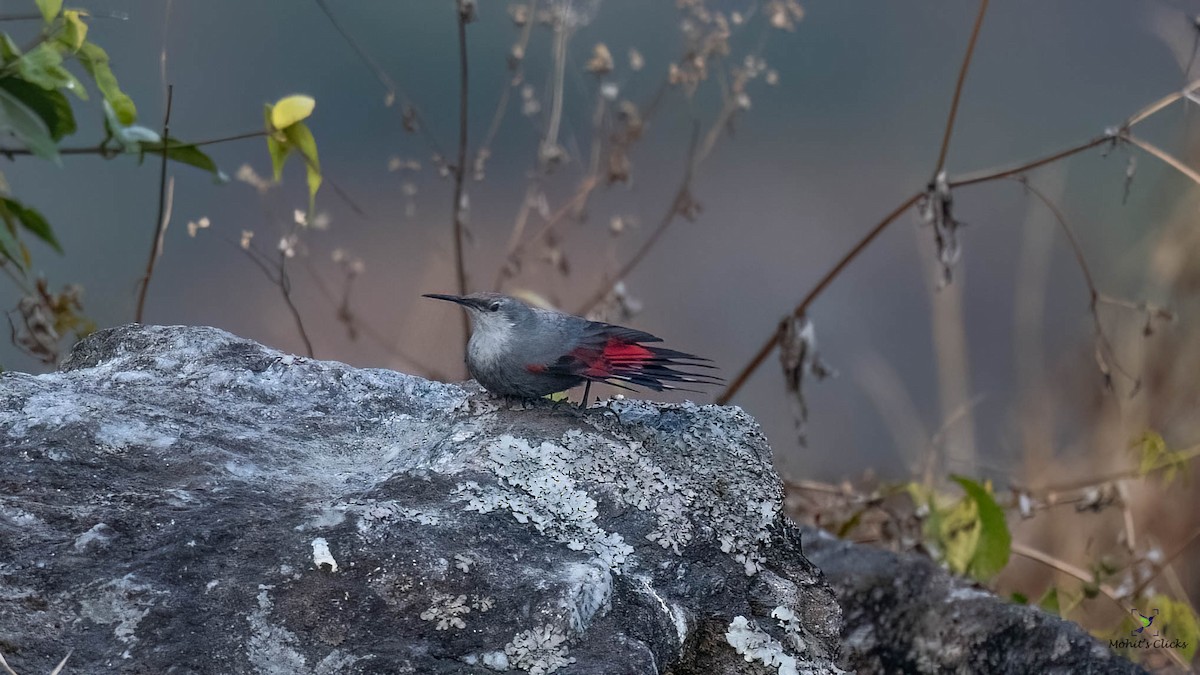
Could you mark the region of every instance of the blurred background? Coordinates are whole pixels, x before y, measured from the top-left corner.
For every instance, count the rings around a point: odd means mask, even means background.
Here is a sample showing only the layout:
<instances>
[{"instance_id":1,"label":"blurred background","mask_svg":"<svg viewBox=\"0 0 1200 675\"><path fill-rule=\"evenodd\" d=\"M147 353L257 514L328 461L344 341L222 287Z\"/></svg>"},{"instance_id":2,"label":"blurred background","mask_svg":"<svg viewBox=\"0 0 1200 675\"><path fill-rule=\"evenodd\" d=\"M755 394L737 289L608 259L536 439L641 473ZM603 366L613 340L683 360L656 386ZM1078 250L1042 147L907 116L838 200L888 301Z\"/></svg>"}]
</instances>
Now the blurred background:
<instances>
[{"instance_id":1,"label":"blurred background","mask_svg":"<svg viewBox=\"0 0 1200 675\"><path fill-rule=\"evenodd\" d=\"M711 357L732 379L816 282L879 220L930 180L977 5L939 0L883 1L517 0L479 3L467 31L469 127L464 264L469 290L501 289L575 311L605 289L658 228L692 165L687 207L596 310L603 317L663 336L671 347ZM931 471L1032 488L1087 480L1138 465L1130 445L1151 429L1173 450L1200 444L1198 186L1180 172L1129 145L1102 145L1026 175L1070 222L1099 290L1112 298L1172 308L1175 322L1148 321L1144 310L1104 304L1097 309L1110 352L1111 390L1098 366L1088 286L1053 212L1010 179L960 188L953 193L962 254L944 288L932 230L910 209L820 295L809 312L822 359L838 376L802 385L808 417L801 444L794 401L774 353L733 398L762 424L782 474L795 483L902 482ZM290 352L306 350L280 289L240 246L247 233L271 257L285 246L293 299L317 357L455 380L465 377L458 309L419 296L456 291L452 212L460 88L456 6L453 1L80 1L91 13L89 38L107 49L122 86L139 106L139 124L161 127L166 83L174 85L171 136L194 141L259 131L263 105L295 92L314 96L313 129L325 178L312 224L298 228L293 214L307 205L302 164L292 163L276 187L262 137L204 147L232 180L218 185L202 171L175 164L172 216L146 306L146 322L212 325ZM1092 138L1195 77L1198 2L1155 0L1009 0L989 8L962 96L946 166L951 177L1035 158ZM18 156L1 168L11 191L52 223L66 254L32 243L36 269L53 288L80 283L85 312L100 328L130 322L155 226L159 193L158 161L66 155L62 166ZM1017 539L1083 566L1108 554L1161 561L1188 543L1154 587L1187 599L1200 591L1199 501L1185 483L1119 482L1121 508L1014 523ZM1200 165L1200 109L1184 99L1137 126L1137 134L1191 165ZM1047 565L1016 558L1007 583L1032 597L1050 582ZM104 117L96 101L76 108L79 146L100 140ZM43 371L52 368L4 341L0 360L5 369ZM34 12L33 1L3 0L0 14ZM10 23L4 29L29 38L38 25ZM22 294L0 285L8 309Z\"/></svg>"}]
</instances>

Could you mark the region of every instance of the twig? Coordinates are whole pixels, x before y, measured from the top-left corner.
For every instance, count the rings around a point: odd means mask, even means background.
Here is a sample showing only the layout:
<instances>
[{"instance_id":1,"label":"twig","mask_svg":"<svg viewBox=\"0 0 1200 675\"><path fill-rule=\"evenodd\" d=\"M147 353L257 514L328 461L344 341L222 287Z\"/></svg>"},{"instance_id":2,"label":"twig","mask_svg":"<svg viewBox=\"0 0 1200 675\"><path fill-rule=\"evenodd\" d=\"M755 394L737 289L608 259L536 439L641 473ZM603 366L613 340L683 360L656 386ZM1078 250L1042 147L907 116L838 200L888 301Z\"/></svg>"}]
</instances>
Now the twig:
<instances>
[{"instance_id":1,"label":"twig","mask_svg":"<svg viewBox=\"0 0 1200 675\"><path fill-rule=\"evenodd\" d=\"M437 142L425 125L418 109L374 58L357 42L335 17L325 0L314 0L334 28L351 47L359 58L372 72L388 94L389 107L392 100L399 98L402 104L402 115L406 116L405 125L409 125L407 116L411 115L414 127L426 142L432 152L438 155L443 154Z\"/></svg>"},{"instance_id":2,"label":"twig","mask_svg":"<svg viewBox=\"0 0 1200 675\"><path fill-rule=\"evenodd\" d=\"M1127 132L1120 137L1162 161L1188 178L1198 185L1200 185L1200 173L1191 168L1178 159L1154 145L1148 142L1138 138Z\"/></svg>"},{"instance_id":3,"label":"twig","mask_svg":"<svg viewBox=\"0 0 1200 675\"><path fill-rule=\"evenodd\" d=\"M463 221L462 204L465 178L468 138L469 86L469 75L466 26L470 17L467 9L460 4L457 13L457 28L460 66L459 79L459 132L457 156L457 164L454 170L454 181L452 219L456 279L459 296L467 293L467 284L463 251ZM469 334L469 320L465 312L461 312L462 336L464 348Z\"/></svg>"},{"instance_id":4,"label":"twig","mask_svg":"<svg viewBox=\"0 0 1200 675\"><path fill-rule=\"evenodd\" d=\"M498 131L507 110L511 92L521 75L525 54L535 22L538 0L532 0L529 4L529 17L522 29L521 33L516 46L520 51L520 56L513 55L509 71L511 73L507 82L503 89L484 140L479 149L480 153L488 151Z\"/></svg>"},{"instance_id":5,"label":"twig","mask_svg":"<svg viewBox=\"0 0 1200 675\"><path fill-rule=\"evenodd\" d=\"M697 162L696 154L699 137L699 123L695 121L689 146L683 179L670 204L653 233L649 236L632 258L613 276L607 281L577 310L577 314L584 315L608 296L614 286L629 274L649 252L676 218L686 210L692 199L691 192L691 182Z\"/></svg>"},{"instance_id":6,"label":"twig","mask_svg":"<svg viewBox=\"0 0 1200 675\"><path fill-rule=\"evenodd\" d=\"M951 188L966 187L1016 175L1072 156L1098 146L1110 143L1122 133L1133 143L1133 138L1126 133L1129 127L1141 122L1171 103L1180 99L1181 95L1171 94L1142 109L1126 122L1125 132L1107 133L1045 156L997 169L989 169L951 179L947 182ZM817 285L793 311L797 317L805 313L812 302L844 269L854 258L897 218L921 198L922 192L911 196L864 236ZM727 404L740 390L748 379L766 359L778 343L779 331L775 329L761 347L716 400L717 404ZM1149 143L1144 149L1154 155Z\"/></svg>"},{"instance_id":7,"label":"twig","mask_svg":"<svg viewBox=\"0 0 1200 675\"><path fill-rule=\"evenodd\" d=\"M109 159L125 154L119 150L101 144L94 146L60 148L58 152L62 155L99 155ZM197 147L265 136L269 133L264 130L259 130L235 135L194 142L180 142L181 146L188 146ZM8 148L0 147L0 155L11 158L15 156L28 156L33 154L29 148Z\"/></svg>"},{"instance_id":8,"label":"twig","mask_svg":"<svg viewBox=\"0 0 1200 675\"><path fill-rule=\"evenodd\" d=\"M922 197L923 193L918 192L910 196L883 219L848 251L831 270L825 274L792 312L793 317L803 316L813 302L851 262L891 224L910 208ZM782 333L778 326L751 359L716 400L719 405L727 404L769 355L778 344Z\"/></svg>"},{"instance_id":9,"label":"twig","mask_svg":"<svg viewBox=\"0 0 1200 675\"><path fill-rule=\"evenodd\" d=\"M563 103L566 53L566 47L569 29L564 9L556 13L555 21L554 64L554 79L552 89L551 111L546 133L539 156L544 162L549 158L557 156L558 138Z\"/></svg>"},{"instance_id":10,"label":"twig","mask_svg":"<svg viewBox=\"0 0 1200 675\"><path fill-rule=\"evenodd\" d=\"M145 301L157 260L161 254L164 234L169 223L170 213L168 206L167 173L169 124L173 95L173 85L168 84L167 88L162 137L163 141L163 151L160 164L159 199L155 233L148 259L145 273L140 284L134 322L143 323Z\"/></svg>"},{"instance_id":11,"label":"twig","mask_svg":"<svg viewBox=\"0 0 1200 675\"><path fill-rule=\"evenodd\" d=\"M943 138L936 166L933 173L935 180L944 168L955 123L962 92L984 18L989 4L989 0L981 0L977 16L969 40L967 50L962 62L954 91L950 110L944 130Z\"/></svg>"},{"instance_id":12,"label":"twig","mask_svg":"<svg viewBox=\"0 0 1200 675\"><path fill-rule=\"evenodd\" d=\"M1139 597L1154 579L1166 569L1200 538L1200 529L1197 529L1170 555L1165 558L1162 562L1154 565L1154 572L1145 579L1143 579L1130 593L1130 597Z\"/></svg>"},{"instance_id":13,"label":"twig","mask_svg":"<svg viewBox=\"0 0 1200 675\"><path fill-rule=\"evenodd\" d=\"M1116 358L1115 349L1104 331L1098 311L1098 304L1107 297L1099 291L1082 250L1082 246L1061 210L1043 193L1035 187L1023 176L1011 177L1023 185L1026 190L1040 201L1051 213L1060 226L1069 242L1075 258L1082 273L1089 292L1089 311L1092 317L1098 358L1102 359L1100 364L1101 370L1106 378L1110 377L1107 367L1110 364L1120 373L1132 382L1136 389L1140 379L1128 372Z\"/></svg>"},{"instance_id":14,"label":"twig","mask_svg":"<svg viewBox=\"0 0 1200 675\"><path fill-rule=\"evenodd\" d=\"M291 296L291 282L286 268L287 254L281 250L279 265L279 286L285 302L293 318L300 336L305 346L307 357L315 358L313 346L307 332L300 313Z\"/></svg>"}]
</instances>

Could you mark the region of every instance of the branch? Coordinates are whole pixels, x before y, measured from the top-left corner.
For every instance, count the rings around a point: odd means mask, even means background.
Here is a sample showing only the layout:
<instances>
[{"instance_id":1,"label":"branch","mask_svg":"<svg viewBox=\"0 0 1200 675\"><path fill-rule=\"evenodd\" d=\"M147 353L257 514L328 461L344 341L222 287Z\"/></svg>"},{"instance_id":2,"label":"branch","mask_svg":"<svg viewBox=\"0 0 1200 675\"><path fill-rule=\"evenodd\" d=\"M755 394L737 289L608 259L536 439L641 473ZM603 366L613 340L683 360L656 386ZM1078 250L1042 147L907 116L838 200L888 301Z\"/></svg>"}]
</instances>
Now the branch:
<instances>
[{"instance_id":1,"label":"branch","mask_svg":"<svg viewBox=\"0 0 1200 675\"><path fill-rule=\"evenodd\" d=\"M463 6L463 0L459 0L457 15L457 28L460 66L459 81L459 132L457 156L457 163L454 169L454 182L452 216L453 237L456 278L458 294L464 296L467 292L467 284L463 252L463 223L462 202L466 169L466 163L468 139L469 86L469 76L466 25L470 18L469 10ZM465 312L461 312L464 349L469 335L469 320Z\"/></svg>"},{"instance_id":2,"label":"branch","mask_svg":"<svg viewBox=\"0 0 1200 675\"><path fill-rule=\"evenodd\" d=\"M168 159L167 142L169 135L169 125L173 96L173 85L168 84L162 134L163 148L160 165L159 198L155 233L148 259L145 273L140 283L134 322L143 323L145 301L157 260L162 252L164 235L171 215L170 202L167 186L167 163ZM171 194L173 198L173 181Z\"/></svg>"},{"instance_id":3,"label":"branch","mask_svg":"<svg viewBox=\"0 0 1200 675\"><path fill-rule=\"evenodd\" d=\"M676 192L668 209L664 214L655 230L630 260L608 281L603 284L575 313L579 315L584 315L608 296L614 286L628 275L642 260L654 246L678 215L685 213L693 202L690 188L694 171L699 159L696 154L699 137L699 122L694 122L683 179L680 186Z\"/></svg>"},{"instance_id":4,"label":"branch","mask_svg":"<svg viewBox=\"0 0 1200 675\"><path fill-rule=\"evenodd\" d=\"M336 19L325 0L314 0L334 28L351 47L360 59L374 75L387 92L386 104L390 107L393 100L398 97L401 101L405 128L420 133L433 153L439 156L443 154L436 140L425 126L421 115L416 107L381 66L350 34Z\"/></svg>"},{"instance_id":5,"label":"branch","mask_svg":"<svg viewBox=\"0 0 1200 675\"><path fill-rule=\"evenodd\" d=\"M916 203L924 193L919 192L913 194L886 216L855 245L830 271L825 274L817 284L793 310L791 315L797 318L806 314L810 305L842 272L849 264L893 222ZM720 405L726 405L738 392L753 373L766 359L779 342L781 330L776 327L770 337L715 401Z\"/></svg>"},{"instance_id":6,"label":"branch","mask_svg":"<svg viewBox=\"0 0 1200 675\"><path fill-rule=\"evenodd\" d=\"M977 16L969 40L967 50L962 62L952 99L951 107L945 127L936 167L933 173L935 179L941 173L944 167L956 119L962 92L984 18L989 4L989 0L981 0Z\"/></svg>"},{"instance_id":7,"label":"branch","mask_svg":"<svg viewBox=\"0 0 1200 675\"><path fill-rule=\"evenodd\" d=\"M1121 129L1100 135L1078 144L1045 156L997 169L988 169L948 180L949 188L965 187L1010 177L1061 160L1123 137L1183 172L1178 161L1144 141L1135 142L1133 137L1129 135L1129 129L1183 97L1181 93L1172 93L1141 109L1127 120ZM803 314L811 303L878 234L921 198L922 192L911 196L863 237L837 265L819 281L817 285L793 311L796 316ZM776 328L771 336L716 400L717 404L727 404L739 391L752 374L766 359L778 343L779 332ZM1188 84L1187 89L1200 83L1194 81Z\"/></svg>"},{"instance_id":8,"label":"branch","mask_svg":"<svg viewBox=\"0 0 1200 675\"><path fill-rule=\"evenodd\" d=\"M281 250L279 265L279 286L285 302L293 318L300 336L305 346L306 354L309 358L315 358L313 346L305 327L300 313L291 296L291 282L286 269L287 253Z\"/></svg>"},{"instance_id":9,"label":"branch","mask_svg":"<svg viewBox=\"0 0 1200 675\"><path fill-rule=\"evenodd\" d=\"M1020 183L1049 210L1065 234L1082 273L1089 292L1089 311L1092 317L1096 343L1096 354L1100 368L1106 379L1106 384L1111 385L1111 375L1108 369L1110 361L1116 370L1130 380L1134 385L1135 391L1140 385L1140 379L1130 373L1117 361L1114 347L1104 331L1098 312L1098 304L1108 297L1099 292L1079 242L1061 210L1043 193L1032 185L1024 176L1012 178Z\"/></svg>"}]
</instances>

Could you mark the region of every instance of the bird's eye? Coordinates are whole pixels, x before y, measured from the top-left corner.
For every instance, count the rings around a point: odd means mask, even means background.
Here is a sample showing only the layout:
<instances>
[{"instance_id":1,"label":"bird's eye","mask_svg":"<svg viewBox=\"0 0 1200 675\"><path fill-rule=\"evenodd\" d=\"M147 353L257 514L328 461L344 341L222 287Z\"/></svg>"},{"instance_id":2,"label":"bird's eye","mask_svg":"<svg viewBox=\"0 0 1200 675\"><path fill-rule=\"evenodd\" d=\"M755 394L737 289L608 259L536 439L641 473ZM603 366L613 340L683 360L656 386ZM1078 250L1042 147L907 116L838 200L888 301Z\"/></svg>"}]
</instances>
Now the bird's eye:
<instances>
[{"instance_id":1,"label":"bird's eye","mask_svg":"<svg viewBox=\"0 0 1200 675\"><path fill-rule=\"evenodd\" d=\"M491 303L488 308L490 312L494 312L499 311L501 307L501 303L498 301Z\"/></svg>"}]
</instances>

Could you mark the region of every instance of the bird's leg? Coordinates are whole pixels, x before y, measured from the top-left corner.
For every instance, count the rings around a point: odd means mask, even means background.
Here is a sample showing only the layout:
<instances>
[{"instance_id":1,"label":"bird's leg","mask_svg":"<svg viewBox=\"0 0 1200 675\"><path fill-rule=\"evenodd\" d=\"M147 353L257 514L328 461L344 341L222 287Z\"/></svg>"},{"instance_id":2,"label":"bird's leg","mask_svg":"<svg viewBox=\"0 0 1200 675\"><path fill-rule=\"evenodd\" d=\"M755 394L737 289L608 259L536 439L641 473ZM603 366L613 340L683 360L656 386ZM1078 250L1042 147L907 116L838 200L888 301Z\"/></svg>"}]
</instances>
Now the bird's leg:
<instances>
[{"instance_id":1,"label":"bird's leg","mask_svg":"<svg viewBox=\"0 0 1200 675\"><path fill-rule=\"evenodd\" d=\"M581 409L586 409L588 404L590 389L591 380L587 380L585 386L585 390L581 401L579 407Z\"/></svg>"}]
</instances>

